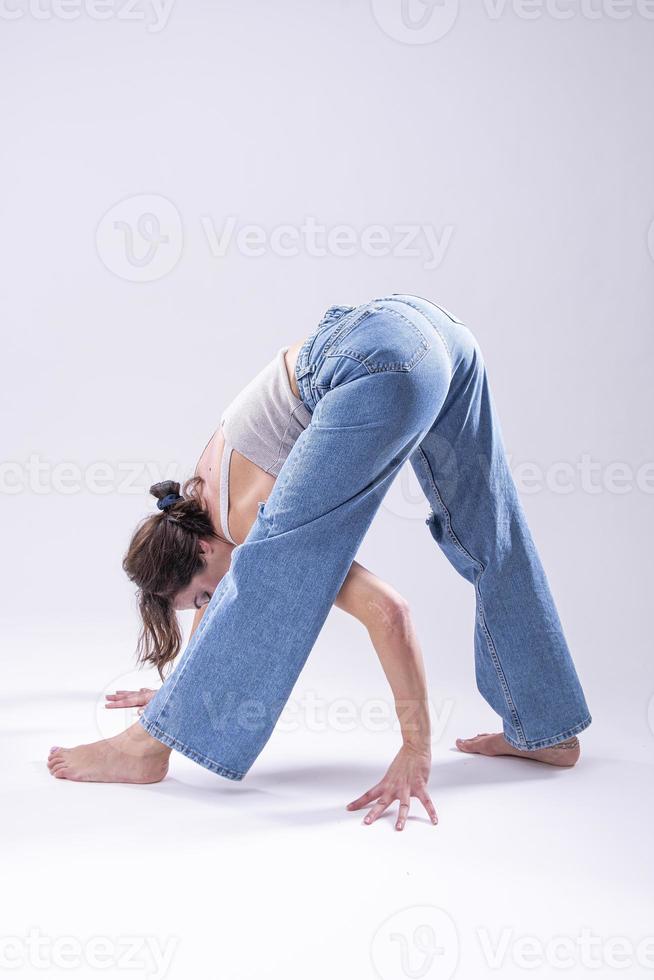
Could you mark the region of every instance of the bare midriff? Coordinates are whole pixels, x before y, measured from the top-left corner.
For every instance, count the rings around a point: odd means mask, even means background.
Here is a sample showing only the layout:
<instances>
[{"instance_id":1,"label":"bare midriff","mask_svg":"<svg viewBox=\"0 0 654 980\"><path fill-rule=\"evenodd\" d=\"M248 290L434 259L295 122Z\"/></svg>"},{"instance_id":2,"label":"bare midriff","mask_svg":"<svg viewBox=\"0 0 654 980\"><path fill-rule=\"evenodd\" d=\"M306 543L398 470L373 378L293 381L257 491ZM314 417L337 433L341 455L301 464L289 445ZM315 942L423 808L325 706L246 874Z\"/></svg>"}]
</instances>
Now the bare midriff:
<instances>
[{"instance_id":1,"label":"bare midriff","mask_svg":"<svg viewBox=\"0 0 654 980\"><path fill-rule=\"evenodd\" d=\"M229 504L228 525L230 533L238 545L243 542L256 518L259 502L267 500L277 479L233 449L229 469ZM222 457L224 449L224 439L222 431L218 428L205 448L198 462L195 473L204 479L203 497L218 536L224 540L220 509L220 476ZM285 354L285 360L290 386L296 397L300 397L295 376L295 367L299 350L305 338L289 346Z\"/></svg>"}]
</instances>

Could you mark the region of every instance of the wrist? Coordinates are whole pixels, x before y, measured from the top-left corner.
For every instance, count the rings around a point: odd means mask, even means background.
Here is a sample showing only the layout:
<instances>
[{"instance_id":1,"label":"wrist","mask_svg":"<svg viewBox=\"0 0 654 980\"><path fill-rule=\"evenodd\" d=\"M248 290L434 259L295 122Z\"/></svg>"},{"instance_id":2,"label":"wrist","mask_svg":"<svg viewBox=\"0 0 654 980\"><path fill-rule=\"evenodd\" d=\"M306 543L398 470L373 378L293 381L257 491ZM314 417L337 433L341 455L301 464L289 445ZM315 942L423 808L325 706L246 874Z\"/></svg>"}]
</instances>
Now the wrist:
<instances>
[{"instance_id":1,"label":"wrist","mask_svg":"<svg viewBox=\"0 0 654 980\"><path fill-rule=\"evenodd\" d=\"M426 698L413 698L409 699L396 700L395 706L400 725L404 745L417 751L431 752L431 728L428 702Z\"/></svg>"},{"instance_id":2,"label":"wrist","mask_svg":"<svg viewBox=\"0 0 654 980\"><path fill-rule=\"evenodd\" d=\"M407 736L403 736L403 748L413 753L422 757L431 759L431 740L429 736L422 736L418 737L414 734Z\"/></svg>"}]
</instances>

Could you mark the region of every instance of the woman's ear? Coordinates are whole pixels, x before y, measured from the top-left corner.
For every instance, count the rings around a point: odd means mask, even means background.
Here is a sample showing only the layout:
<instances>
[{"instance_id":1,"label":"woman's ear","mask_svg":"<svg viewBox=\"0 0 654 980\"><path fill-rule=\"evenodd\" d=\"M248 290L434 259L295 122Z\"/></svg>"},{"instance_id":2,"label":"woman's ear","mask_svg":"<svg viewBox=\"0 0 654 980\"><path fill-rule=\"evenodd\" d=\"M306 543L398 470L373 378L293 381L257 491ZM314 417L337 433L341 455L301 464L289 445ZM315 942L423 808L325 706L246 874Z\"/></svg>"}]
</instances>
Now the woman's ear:
<instances>
[{"instance_id":1,"label":"woman's ear","mask_svg":"<svg viewBox=\"0 0 654 980\"><path fill-rule=\"evenodd\" d=\"M215 554L216 550L216 541L214 540L200 539L199 546L202 557L206 559Z\"/></svg>"}]
</instances>

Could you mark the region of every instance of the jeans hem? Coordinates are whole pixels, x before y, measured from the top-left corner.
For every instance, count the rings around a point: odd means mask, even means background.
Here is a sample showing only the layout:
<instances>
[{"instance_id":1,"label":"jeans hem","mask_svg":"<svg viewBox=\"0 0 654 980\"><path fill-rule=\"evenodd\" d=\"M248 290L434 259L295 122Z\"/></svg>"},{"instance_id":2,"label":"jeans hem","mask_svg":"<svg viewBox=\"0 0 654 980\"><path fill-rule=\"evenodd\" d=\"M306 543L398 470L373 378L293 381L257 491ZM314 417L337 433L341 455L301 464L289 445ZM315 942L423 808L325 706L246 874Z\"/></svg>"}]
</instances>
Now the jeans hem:
<instances>
[{"instance_id":1,"label":"jeans hem","mask_svg":"<svg viewBox=\"0 0 654 980\"><path fill-rule=\"evenodd\" d=\"M230 769L197 752L166 733L153 722L147 721L142 717L138 719L143 728L153 737L164 744L186 756L194 762L202 766L216 774L235 781L243 780L245 773Z\"/></svg>"},{"instance_id":2,"label":"jeans hem","mask_svg":"<svg viewBox=\"0 0 654 980\"><path fill-rule=\"evenodd\" d=\"M589 714L582 722L558 734L551 737L537 740L525 740L523 744L520 744L510 737L505 729L503 734L506 741L516 749L524 751L532 751L553 746L570 738L588 728L592 722L592 718Z\"/></svg>"}]
</instances>

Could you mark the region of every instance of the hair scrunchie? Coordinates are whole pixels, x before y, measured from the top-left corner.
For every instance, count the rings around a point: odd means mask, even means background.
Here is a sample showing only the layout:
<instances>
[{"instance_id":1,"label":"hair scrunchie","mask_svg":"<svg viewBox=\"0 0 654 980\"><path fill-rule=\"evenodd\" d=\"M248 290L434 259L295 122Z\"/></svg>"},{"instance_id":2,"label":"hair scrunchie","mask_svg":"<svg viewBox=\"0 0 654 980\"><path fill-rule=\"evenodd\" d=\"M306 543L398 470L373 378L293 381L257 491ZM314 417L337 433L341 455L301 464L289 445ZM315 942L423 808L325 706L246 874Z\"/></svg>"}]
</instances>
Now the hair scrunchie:
<instances>
[{"instance_id":1,"label":"hair scrunchie","mask_svg":"<svg viewBox=\"0 0 654 980\"><path fill-rule=\"evenodd\" d=\"M158 509L165 511L178 501L184 499L182 495L178 493L170 493L157 501L157 505Z\"/></svg>"}]
</instances>

